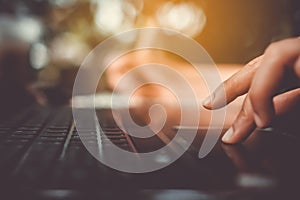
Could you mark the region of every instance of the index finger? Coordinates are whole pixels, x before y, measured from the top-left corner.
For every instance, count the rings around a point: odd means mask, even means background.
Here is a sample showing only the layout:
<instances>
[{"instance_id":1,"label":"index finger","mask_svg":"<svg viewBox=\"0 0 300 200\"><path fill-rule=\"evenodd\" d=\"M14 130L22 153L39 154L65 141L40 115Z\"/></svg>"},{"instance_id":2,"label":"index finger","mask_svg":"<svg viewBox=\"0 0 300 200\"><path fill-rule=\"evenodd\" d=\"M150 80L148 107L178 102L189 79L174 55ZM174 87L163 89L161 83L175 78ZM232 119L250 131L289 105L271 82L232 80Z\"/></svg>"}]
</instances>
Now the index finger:
<instances>
[{"instance_id":1,"label":"index finger","mask_svg":"<svg viewBox=\"0 0 300 200\"><path fill-rule=\"evenodd\" d=\"M203 106L208 109L217 109L222 107L230 103L236 99L238 97L247 93L250 87L254 74L256 73L257 67L263 56L259 56L248 63L239 71L234 74L220 85L213 93L213 94L205 99L203 103ZM225 91L226 101L223 100L224 93Z\"/></svg>"}]
</instances>

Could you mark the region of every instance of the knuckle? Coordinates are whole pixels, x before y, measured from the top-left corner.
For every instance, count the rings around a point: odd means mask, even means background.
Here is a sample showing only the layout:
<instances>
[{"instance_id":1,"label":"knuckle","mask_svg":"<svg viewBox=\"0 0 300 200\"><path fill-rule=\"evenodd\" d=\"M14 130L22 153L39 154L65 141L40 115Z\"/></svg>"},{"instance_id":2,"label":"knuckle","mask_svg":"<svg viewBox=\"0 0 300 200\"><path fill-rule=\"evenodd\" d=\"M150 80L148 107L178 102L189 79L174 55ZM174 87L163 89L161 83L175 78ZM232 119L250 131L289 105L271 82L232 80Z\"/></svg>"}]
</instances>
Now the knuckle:
<instances>
[{"instance_id":1,"label":"knuckle","mask_svg":"<svg viewBox=\"0 0 300 200\"><path fill-rule=\"evenodd\" d=\"M227 89L232 91L233 89L234 91L235 85L234 87L235 82L235 78L233 77L232 77L228 79L224 82L224 87Z\"/></svg>"},{"instance_id":2,"label":"knuckle","mask_svg":"<svg viewBox=\"0 0 300 200\"><path fill-rule=\"evenodd\" d=\"M224 83L224 87L227 97L231 97L235 92L234 82L234 78L231 78L227 79Z\"/></svg>"},{"instance_id":3,"label":"knuckle","mask_svg":"<svg viewBox=\"0 0 300 200\"><path fill-rule=\"evenodd\" d=\"M253 87L249 92L249 104L253 106L256 105L259 101L260 103L263 102L268 101L274 97L268 95L265 90L264 90L261 88L257 88L253 89Z\"/></svg>"},{"instance_id":4,"label":"knuckle","mask_svg":"<svg viewBox=\"0 0 300 200\"><path fill-rule=\"evenodd\" d=\"M265 51L265 55L269 56L269 58L273 57L274 59L279 58L284 54L289 54L287 53L291 50L291 46L300 45L300 37L296 38L292 38L286 39L279 41L271 43L266 49Z\"/></svg>"},{"instance_id":5,"label":"knuckle","mask_svg":"<svg viewBox=\"0 0 300 200\"><path fill-rule=\"evenodd\" d=\"M240 78L234 78L230 80L231 87L233 90L237 90L239 87L240 85L241 87L241 83Z\"/></svg>"},{"instance_id":6,"label":"knuckle","mask_svg":"<svg viewBox=\"0 0 300 200\"><path fill-rule=\"evenodd\" d=\"M265 52L265 55L275 58L281 54L282 52L281 44L279 42L275 42L275 43L270 44L267 48Z\"/></svg>"},{"instance_id":7,"label":"knuckle","mask_svg":"<svg viewBox=\"0 0 300 200\"><path fill-rule=\"evenodd\" d=\"M260 56L258 57L257 57L253 59L249 62L247 63L246 67L252 67L256 65L259 60L260 60L261 56Z\"/></svg>"},{"instance_id":8,"label":"knuckle","mask_svg":"<svg viewBox=\"0 0 300 200\"><path fill-rule=\"evenodd\" d=\"M261 56L256 59L255 65L254 63L252 66L252 73L255 73L256 71L259 67L262 60L264 56L264 55Z\"/></svg>"}]
</instances>

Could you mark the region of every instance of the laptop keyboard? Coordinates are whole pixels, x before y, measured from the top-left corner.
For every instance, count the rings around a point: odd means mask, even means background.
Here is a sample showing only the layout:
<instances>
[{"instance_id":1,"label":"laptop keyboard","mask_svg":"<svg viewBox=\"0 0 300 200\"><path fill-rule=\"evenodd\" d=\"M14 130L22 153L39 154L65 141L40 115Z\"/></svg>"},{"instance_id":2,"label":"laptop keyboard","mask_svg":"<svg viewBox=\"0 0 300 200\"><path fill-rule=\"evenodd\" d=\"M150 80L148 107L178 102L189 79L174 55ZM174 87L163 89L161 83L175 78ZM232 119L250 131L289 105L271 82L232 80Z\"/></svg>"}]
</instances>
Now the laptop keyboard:
<instances>
[{"instance_id":1,"label":"laptop keyboard","mask_svg":"<svg viewBox=\"0 0 300 200\"><path fill-rule=\"evenodd\" d=\"M210 157L201 160L197 159L197 155L189 151L168 167L154 172L142 174L130 174L119 172L102 164L89 153L84 144L110 151L111 143L125 150L135 152L147 152L152 149L153 144L159 143L155 138L150 138L145 141L138 140L119 129L113 120L111 110L101 110L96 114L100 120L102 129L100 134L94 130L85 130L79 136L73 121L71 108L49 108L34 106L12 118L0 121L0 194L3 190L9 195L14 194L22 198L22 191L26 194L49 195L59 195L63 192L75 192L82 191L88 194L92 191L101 194L107 190L121 189L127 191L139 189L190 189L219 191L236 190L236 175L239 175L230 159L220 150L221 146L216 146ZM225 195L223 199L233 199ZM211 199L217 199L213 194ZM47 198L51 200L60 198ZM112 194L118 194L114 190Z\"/></svg>"},{"instance_id":2,"label":"laptop keyboard","mask_svg":"<svg viewBox=\"0 0 300 200\"><path fill-rule=\"evenodd\" d=\"M2 177L7 177L10 181L12 177L16 177L21 180L34 181L43 179L43 177L53 178L53 182L57 183L58 179L72 180L77 179L81 181L84 175L86 177L89 170L86 170L89 166L93 167L97 166L98 161L89 154L86 149L81 140L83 139L87 144L97 146L97 148L108 148L112 143L125 150L134 152L136 151L131 140L127 134L115 126L105 127L98 137L95 131L88 129L81 139L73 123L71 108L67 108L57 109L41 107L33 107L19 114L17 118L13 118L0 123L0 173ZM108 111L101 111L103 115L109 115ZM51 180L47 182L51 185ZM85 170L79 170L83 167Z\"/></svg>"}]
</instances>

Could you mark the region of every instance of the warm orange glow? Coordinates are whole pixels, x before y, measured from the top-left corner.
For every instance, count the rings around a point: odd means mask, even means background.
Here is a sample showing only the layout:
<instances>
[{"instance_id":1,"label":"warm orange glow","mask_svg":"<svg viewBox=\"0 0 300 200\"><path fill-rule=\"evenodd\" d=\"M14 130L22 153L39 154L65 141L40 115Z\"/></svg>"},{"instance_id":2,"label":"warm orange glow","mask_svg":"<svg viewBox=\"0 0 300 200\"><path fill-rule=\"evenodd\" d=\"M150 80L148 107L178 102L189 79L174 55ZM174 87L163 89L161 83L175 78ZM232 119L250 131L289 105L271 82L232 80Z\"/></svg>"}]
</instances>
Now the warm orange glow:
<instances>
[{"instance_id":1,"label":"warm orange glow","mask_svg":"<svg viewBox=\"0 0 300 200\"><path fill-rule=\"evenodd\" d=\"M158 1L153 5L146 2L146 0L111 0L109 1L101 0L97 1L96 12L94 17L96 25L102 35L109 35L116 34L122 31L140 27L157 26L176 30L193 37L199 34L203 29L206 23L206 15L202 9L191 2L174 3L171 1Z\"/></svg>"}]
</instances>

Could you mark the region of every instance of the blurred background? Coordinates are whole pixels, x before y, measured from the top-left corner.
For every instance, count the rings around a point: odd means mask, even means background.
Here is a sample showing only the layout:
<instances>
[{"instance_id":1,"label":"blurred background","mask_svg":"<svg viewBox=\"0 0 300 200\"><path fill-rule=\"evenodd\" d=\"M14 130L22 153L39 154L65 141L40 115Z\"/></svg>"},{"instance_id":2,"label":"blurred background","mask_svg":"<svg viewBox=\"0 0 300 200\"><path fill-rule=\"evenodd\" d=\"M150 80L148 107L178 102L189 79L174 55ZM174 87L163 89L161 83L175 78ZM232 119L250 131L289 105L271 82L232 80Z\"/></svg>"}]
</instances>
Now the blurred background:
<instances>
[{"instance_id":1,"label":"blurred background","mask_svg":"<svg viewBox=\"0 0 300 200\"><path fill-rule=\"evenodd\" d=\"M245 1L233 0L96 0L0 0L0 91L3 91L1 98L2 105L14 101L21 106L35 99L41 104L59 104L67 102L71 94L74 78L82 61L95 46L108 37L121 32L139 27L165 27L174 29L192 37L200 43L208 52L216 63L243 64L263 53L264 49L272 42L285 38L299 35L300 29L300 12L298 0L249 0ZM110 89L109 84L102 83L99 90L105 91Z\"/></svg>"}]
</instances>

